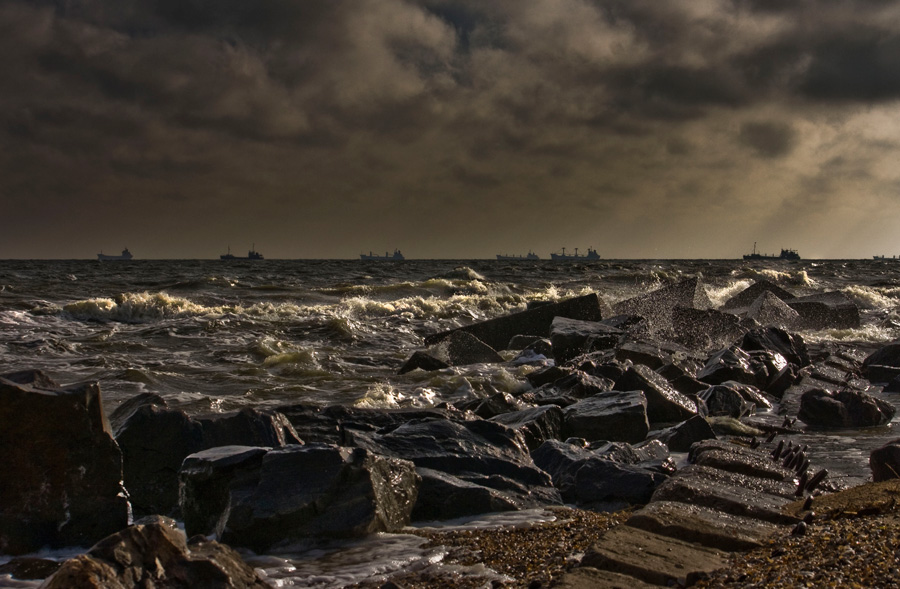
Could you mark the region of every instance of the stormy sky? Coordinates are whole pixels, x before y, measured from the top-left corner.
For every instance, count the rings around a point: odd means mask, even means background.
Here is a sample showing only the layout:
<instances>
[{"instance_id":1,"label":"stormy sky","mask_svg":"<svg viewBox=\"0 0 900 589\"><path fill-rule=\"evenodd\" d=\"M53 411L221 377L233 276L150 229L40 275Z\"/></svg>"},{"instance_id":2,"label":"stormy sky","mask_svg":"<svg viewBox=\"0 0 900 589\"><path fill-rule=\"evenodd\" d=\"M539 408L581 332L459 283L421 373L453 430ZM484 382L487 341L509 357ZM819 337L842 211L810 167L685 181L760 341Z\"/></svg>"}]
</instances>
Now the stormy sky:
<instances>
[{"instance_id":1,"label":"stormy sky","mask_svg":"<svg viewBox=\"0 0 900 589\"><path fill-rule=\"evenodd\" d=\"M486 258L497 254L596 248L604 258L737 258L757 244L766 253L795 247L804 258L855 258L900 254L900 5L888 0L113 0L0 1L0 206L0 258L90 258L129 247L137 258L210 258L255 247L269 258L353 258L363 252L402 249L408 258Z\"/></svg>"}]
</instances>

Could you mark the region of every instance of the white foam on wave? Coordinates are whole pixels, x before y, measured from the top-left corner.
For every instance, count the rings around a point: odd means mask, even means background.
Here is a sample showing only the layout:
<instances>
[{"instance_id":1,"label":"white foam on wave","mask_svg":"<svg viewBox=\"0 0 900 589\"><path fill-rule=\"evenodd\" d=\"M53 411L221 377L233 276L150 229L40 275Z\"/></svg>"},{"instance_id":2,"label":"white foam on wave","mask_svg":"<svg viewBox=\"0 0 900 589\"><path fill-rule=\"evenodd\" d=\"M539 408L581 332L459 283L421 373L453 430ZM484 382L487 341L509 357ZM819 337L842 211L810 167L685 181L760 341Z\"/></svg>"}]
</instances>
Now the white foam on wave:
<instances>
[{"instance_id":1,"label":"white foam on wave","mask_svg":"<svg viewBox=\"0 0 900 589\"><path fill-rule=\"evenodd\" d=\"M370 386L364 395L355 401L353 405L360 408L403 408L416 407L421 408L434 406L439 394L431 387L419 387L409 392L403 392L387 382L379 382Z\"/></svg>"},{"instance_id":2,"label":"white foam on wave","mask_svg":"<svg viewBox=\"0 0 900 589\"><path fill-rule=\"evenodd\" d=\"M63 311L74 318L82 320L117 321L129 323L143 323L162 319L195 315L201 315L224 311L220 309L209 308L181 297L175 297L163 292L122 293L114 298L95 298L78 301L64 305Z\"/></svg>"},{"instance_id":3,"label":"white foam on wave","mask_svg":"<svg viewBox=\"0 0 900 589\"><path fill-rule=\"evenodd\" d=\"M851 285L840 290L862 309L868 309L891 310L900 307L900 287L873 287L858 285Z\"/></svg>"},{"instance_id":4,"label":"white foam on wave","mask_svg":"<svg viewBox=\"0 0 900 589\"><path fill-rule=\"evenodd\" d=\"M714 308L721 307L727 301L750 286L752 282L746 279L740 279L729 283L721 287L717 287L712 285L704 285L707 295L713 304Z\"/></svg>"},{"instance_id":5,"label":"white foam on wave","mask_svg":"<svg viewBox=\"0 0 900 589\"><path fill-rule=\"evenodd\" d=\"M814 288L818 286L818 282L810 277L806 270L797 270L793 272L779 270L771 268L760 269L750 268L746 268L746 273L757 278L768 280L777 284L784 286L794 286L808 288Z\"/></svg>"},{"instance_id":6,"label":"white foam on wave","mask_svg":"<svg viewBox=\"0 0 900 589\"><path fill-rule=\"evenodd\" d=\"M862 342L879 343L892 341L897 338L900 331L896 325L878 325L870 324L855 328L825 329L817 331L800 331L804 340L813 343L823 343L831 341Z\"/></svg>"}]
</instances>

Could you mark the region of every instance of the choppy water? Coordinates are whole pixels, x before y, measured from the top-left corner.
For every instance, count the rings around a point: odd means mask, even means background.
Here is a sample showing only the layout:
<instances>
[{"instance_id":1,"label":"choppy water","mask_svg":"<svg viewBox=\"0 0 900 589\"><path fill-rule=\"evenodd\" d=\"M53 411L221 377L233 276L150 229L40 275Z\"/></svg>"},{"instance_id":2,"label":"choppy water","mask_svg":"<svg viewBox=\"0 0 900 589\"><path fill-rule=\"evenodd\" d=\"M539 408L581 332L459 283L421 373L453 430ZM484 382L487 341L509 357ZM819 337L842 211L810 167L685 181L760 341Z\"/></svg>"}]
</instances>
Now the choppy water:
<instances>
[{"instance_id":1,"label":"choppy water","mask_svg":"<svg viewBox=\"0 0 900 589\"><path fill-rule=\"evenodd\" d=\"M801 333L808 341L874 344L900 338L900 260L796 261L798 262L729 260L553 262L549 261L439 260L394 262L330 261L149 261L113 262L81 261L0 261L0 372L40 367L61 383L99 380L108 412L133 395L147 391L159 393L172 404L192 413L299 402L390 407L433 404L496 391L514 392L526 386L522 378L534 366L473 366L427 374L417 371L398 377L395 372L430 333L523 309L529 301L556 300L595 291L610 304L688 277L701 276L713 303L721 303L756 280L764 277L799 295L839 289L860 306L864 324L858 329Z\"/></svg>"}]
</instances>

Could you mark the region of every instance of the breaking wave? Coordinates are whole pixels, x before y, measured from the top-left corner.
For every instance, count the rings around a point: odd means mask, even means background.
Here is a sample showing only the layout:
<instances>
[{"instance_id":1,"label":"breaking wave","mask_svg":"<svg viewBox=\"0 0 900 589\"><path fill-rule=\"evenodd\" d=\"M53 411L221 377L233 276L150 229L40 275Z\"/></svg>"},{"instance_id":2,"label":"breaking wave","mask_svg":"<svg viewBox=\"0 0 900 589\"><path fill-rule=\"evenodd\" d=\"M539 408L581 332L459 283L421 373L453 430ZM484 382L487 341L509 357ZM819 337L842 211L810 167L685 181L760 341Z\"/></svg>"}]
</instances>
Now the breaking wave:
<instances>
[{"instance_id":1,"label":"breaking wave","mask_svg":"<svg viewBox=\"0 0 900 589\"><path fill-rule=\"evenodd\" d=\"M70 303L63 306L63 311L72 317L80 320L115 321L130 323L143 323L170 318L203 315L213 312L219 312L184 298L171 296L164 292L152 293L145 292L141 293L124 293L112 298L94 298Z\"/></svg>"}]
</instances>

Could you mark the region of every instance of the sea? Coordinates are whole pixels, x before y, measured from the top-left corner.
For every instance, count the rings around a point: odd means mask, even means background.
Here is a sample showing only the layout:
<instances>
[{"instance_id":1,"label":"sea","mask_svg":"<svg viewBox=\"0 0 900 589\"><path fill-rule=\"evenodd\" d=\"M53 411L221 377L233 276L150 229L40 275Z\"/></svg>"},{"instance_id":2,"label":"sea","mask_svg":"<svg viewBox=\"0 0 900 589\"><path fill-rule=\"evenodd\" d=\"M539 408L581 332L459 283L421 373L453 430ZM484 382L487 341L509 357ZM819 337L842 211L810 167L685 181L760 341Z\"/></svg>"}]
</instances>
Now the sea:
<instances>
[{"instance_id":1,"label":"sea","mask_svg":"<svg viewBox=\"0 0 900 589\"><path fill-rule=\"evenodd\" d=\"M762 278L771 281L797 295L839 290L859 306L863 322L859 328L799 332L810 345L832 345L869 350L900 337L900 258L874 260L601 260L597 261L461 260L364 261L360 260L33 260L0 260L0 373L40 368L61 384L98 381L107 414L138 393L153 392L190 414L231 411L245 407L268 408L297 403L383 408L424 407L502 392L518 393L530 388L524 376L553 362L548 359L518 363L513 352L504 352L507 364L456 367L435 372L414 371L400 376L396 372L429 334L521 310L534 301L554 301L594 292L610 305L690 277L699 277L715 306ZM386 576L393 570L442 566L442 551L422 548L422 539L408 534L386 534L362 541L303 552L245 556L278 587L338 587ZM490 515L472 520L432 524L445 527L460 526L530 525L552 515L536 510L522 513ZM835 451L862 461L866 451L856 434L833 439ZM1 576L0 586L37 586ZM877 431L877 440L893 436L893 423ZM475 568L470 572L491 581L495 573ZM65 557L58 551L43 556Z\"/></svg>"}]
</instances>

